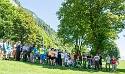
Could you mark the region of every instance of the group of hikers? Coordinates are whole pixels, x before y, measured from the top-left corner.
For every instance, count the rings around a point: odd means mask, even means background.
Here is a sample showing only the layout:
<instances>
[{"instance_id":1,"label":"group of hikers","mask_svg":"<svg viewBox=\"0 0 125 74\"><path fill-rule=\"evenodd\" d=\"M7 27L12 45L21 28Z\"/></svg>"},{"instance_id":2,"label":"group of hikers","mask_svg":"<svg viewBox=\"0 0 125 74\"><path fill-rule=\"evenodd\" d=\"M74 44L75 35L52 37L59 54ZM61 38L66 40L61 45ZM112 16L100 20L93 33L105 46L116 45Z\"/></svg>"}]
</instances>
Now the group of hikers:
<instances>
[{"instance_id":1,"label":"group of hikers","mask_svg":"<svg viewBox=\"0 0 125 74\"><path fill-rule=\"evenodd\" d=\"M65 50L66 51L60 50L58 50L53 48L49 46L48 48L45 46L41 45L39 49L37 45L28 45L27 43L24 45L21 44L21 41L16 42L13 46L10 41L6 40L7 41L0 40L0 57L4 59L2 60L9 60L12 55L14 59L14 60L19 61L21 60L25 62L30 61L32 63L36 63L36 59L38 59L40 62L40 64L49 64L51 66L56 66L61 65L59 66L74 67L88 69L95 69L102 70L102 59L105 59L106 71L110 71L110 65L112 65L112 71L116 71L117 67L117 66L119 63L117 59L113 56L112 55L112 59L108 54L106 57L107 58L103 58L100 54L96 54L95 56L91 55L88 53L88 54L84 52L81 54L77 54L69 53Z\"/></svg>"}]
</instances>

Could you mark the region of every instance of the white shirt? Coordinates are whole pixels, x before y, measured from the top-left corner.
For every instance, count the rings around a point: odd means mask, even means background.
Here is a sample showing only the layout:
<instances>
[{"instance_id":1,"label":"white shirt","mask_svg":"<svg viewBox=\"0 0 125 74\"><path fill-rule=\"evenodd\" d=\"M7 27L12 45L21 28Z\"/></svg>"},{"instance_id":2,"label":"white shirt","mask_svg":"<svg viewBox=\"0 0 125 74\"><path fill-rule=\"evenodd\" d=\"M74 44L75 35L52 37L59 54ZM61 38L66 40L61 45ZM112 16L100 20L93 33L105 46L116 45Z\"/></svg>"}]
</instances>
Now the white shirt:
<instances>
[{"instance_id":1,"label":"white shirt","mask_svg":"<svg viewBox=\"0 0 125 74\"><path fill-rule=\"evenodd\" d=\"M110 63L111 58L107 56L106 59L106 63Z\"/></svg>"},{"instance_id":2,"label":"white shirt","mask_svg":"<svg viewBox=\"0 0 125 74\"><path fill-rule=\"evenodd\" d=\"M65 59L66 58L69 56L66 55L68 55L66 51L64 54Z\"/></svg>"},{"instance_id":3,"label":"white shirt","mask_svg":"<svg viewBox=\"0 0 125 74\"><path fill-rule=\"evenodd\" d=\"M14 50L16 50L17 44L14 45Z\"/></svg>"},{"instance_id":4,"label":"white shirt","mask_svg":"<svg viewBox=\"0 0 125 74\"><path fill-rule=\"evenodd\" d=\"M58 52L56 51L54 51L55 56L57 59L58 55Z\"/></svg>"},{"instance_id":5,"label":"white shirt","mask_svg":"<svg viewBox=\"0 0 125 74\"><path fill-rule=\"evenodd\" d=\"M72 62L72 60L68 60L67 64L68 63L71 64Z\"/></svg>"},{"instance_id":6,"label":"white shirt","mask_svg":"<svg viewBox=\"0 0 125 74\"><path fill-rule=\"evenodd\" d=\"M61 53L61 58L64 58L64 53Z\"/></svg>"},{"instance_id":7,"label":"white shirt","mask_svg":"<svg viewBox=\"0 0 125 74\"><path fill-rule=\"evenodd\" d=\"M98 56L94 56L95 61L99 61L100 57Z\"/></svg>"}]
</instances>

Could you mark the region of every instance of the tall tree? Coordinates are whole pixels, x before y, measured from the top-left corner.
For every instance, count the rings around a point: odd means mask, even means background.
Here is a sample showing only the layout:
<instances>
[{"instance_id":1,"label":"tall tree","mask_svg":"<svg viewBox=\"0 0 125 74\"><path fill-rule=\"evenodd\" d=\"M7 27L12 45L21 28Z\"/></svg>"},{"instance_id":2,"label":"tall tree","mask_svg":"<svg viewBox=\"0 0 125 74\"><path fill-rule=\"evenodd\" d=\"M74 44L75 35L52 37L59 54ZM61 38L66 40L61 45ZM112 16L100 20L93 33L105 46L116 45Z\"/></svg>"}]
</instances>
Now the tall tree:
<instances>
[{"instance_id":1,"label":"tall tree","mask_svg":"<svg viewBox=\"0 0 125 74\"><path fill-rule=\"evenodd\" d=\"M80 44L80 45L84 44L88 46L88 45L91 46L92 50L94 50L94 53L99 53L105 49L106 42L113 41L116 39L118 39L117 34L121 31L124 26L123 24L124 18L125 9L125 4L124 0L104 0L66 0L66 1L62 3L62 6L57 13L58 17L58 18L60 21L59 29L58 31L58 35L63 38L66 42L69 42L76 43L76 45Z\"/></svg>"}]
</instances>

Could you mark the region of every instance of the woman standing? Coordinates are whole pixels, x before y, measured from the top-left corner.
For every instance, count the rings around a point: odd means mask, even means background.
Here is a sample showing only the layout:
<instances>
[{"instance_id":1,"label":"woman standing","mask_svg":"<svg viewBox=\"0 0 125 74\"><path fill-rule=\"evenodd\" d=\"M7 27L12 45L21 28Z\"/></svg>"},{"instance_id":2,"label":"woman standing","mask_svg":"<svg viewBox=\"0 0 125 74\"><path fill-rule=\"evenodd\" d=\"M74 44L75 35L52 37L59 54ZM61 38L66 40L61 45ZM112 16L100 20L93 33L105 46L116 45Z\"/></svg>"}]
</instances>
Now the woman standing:
<instances>
[{"instance_id":1,"label":"woman standing","mask_svg":"<svg viewBox=\"0 0 125 74\"><path fill-rule=\"evenodd\" d=\"M50 53L51 55L51 65L54 66L54 58L55 60L54 48L52 48Z\"/></svg>"},{"instance_id":2,"label":"woman standing","mask_svg":"<svg viewBox=\"0 0 125 74\"><path fill-rule=\"evenodd\" d=\"M6 51L6 59L9 60L11 53L11 43L9 42L7 43L6 44L6 48L7 46Z\"/></svg>"},{"instance_id":3,"label":"woman standing","mask_svg":"<svg viewBox=\"0 0 125 74\"><path fill-rule=\"evenodd\" d=\"M38 55L38 51L37 46L36 44L33 50L34 54L33 63L36 63L36 58Z\"/></svg>"},{"instance_id":4,"label":"woman standing","mask_svg":"<svg viewBox=\"0 0 125 74\"><path fill-rule=\"evenodd\" d=\"M114 71L116 71L117 63L117 59L113 56L111 60L112 67L112 71L116 72Z\"/></svg>"}]
</instances>

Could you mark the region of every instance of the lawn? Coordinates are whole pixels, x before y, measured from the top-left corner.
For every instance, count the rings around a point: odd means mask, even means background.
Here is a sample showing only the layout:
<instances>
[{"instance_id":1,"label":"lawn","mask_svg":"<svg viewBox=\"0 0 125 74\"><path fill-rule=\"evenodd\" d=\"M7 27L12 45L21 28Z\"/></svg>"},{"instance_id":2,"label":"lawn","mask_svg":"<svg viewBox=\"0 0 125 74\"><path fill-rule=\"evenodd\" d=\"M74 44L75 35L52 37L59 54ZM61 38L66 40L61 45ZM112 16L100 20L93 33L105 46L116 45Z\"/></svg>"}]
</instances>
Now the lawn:
<instances>
[{"instance_id":1,"label":"lawn","mask_svg":"<svg viewBox=\"0 0 125 74\"><path fill-rule=\"evenodd\" d=\"M41 65L37 63L35 64L29 63L19 62L11 60L7 61L9 60L0 60L0 74L92 74L90 73L97 74L125 74L125 61L120 61L120 66L119 64L117 72L114 73L110 72L105 72L105 71L104 67L103 70L99 71L83 69L76 68L72 68L57 66L42 65Z\"/></svg>"}]
</instances>

